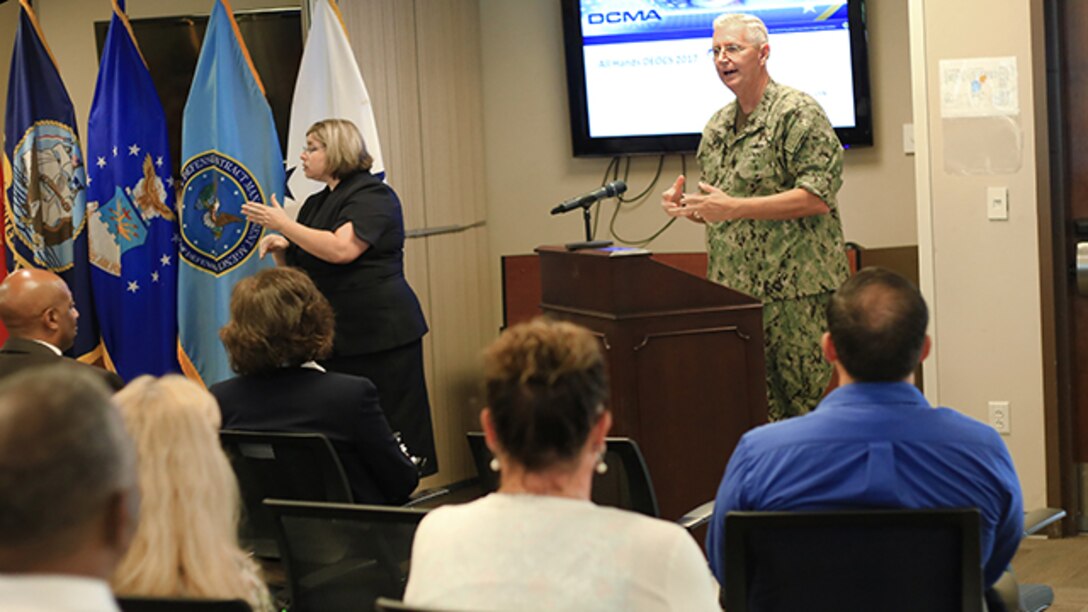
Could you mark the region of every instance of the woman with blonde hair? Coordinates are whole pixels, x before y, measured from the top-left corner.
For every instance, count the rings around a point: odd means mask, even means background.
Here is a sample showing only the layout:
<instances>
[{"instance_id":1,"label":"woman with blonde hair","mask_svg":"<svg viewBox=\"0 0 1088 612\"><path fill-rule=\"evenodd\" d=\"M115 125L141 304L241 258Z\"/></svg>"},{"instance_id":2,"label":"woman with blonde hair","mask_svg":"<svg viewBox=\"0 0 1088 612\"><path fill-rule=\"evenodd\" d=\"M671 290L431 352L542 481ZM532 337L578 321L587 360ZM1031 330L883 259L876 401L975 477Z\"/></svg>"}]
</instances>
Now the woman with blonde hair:
<instances>
[{"instance_id":1,"label":"woman with blonde hair","mask_svg":"<svg viewBox=\"0 0 1088 612\"><path fill-rule=\"evenodd\" d=\"M401 202L391 187L370 171L373 163L359 130L350 120L331 118L314 123L306 132L306 145L300 156L301 170L308 179L324 183L327 187L308 197L293 220L273 197L269 206L249 201L241 207L246 219L270 230L259 242L260 257L270 253L279 266L298 267L307 273L335 311L335 335L332 351L320 364L329 371L367 378L376 386L381 406L393 431L398 433L424 476L436 473L437 465L429 402L425 380L422 341L428 329L418 298L405 278L403 267L405 232Z\"/></svg>"},{"instance_id":2,"label":"woman with blonde hair","mask_svg":"<svg viewBox=\"0 0 1088 612\"><path fill-rule=\"evenodd\" d=\"M252 559L238 546L237 529L240 513L240 495L234 473L218 442L220 414L215 398L197 384L177 374L161 377L139 376L114 396L128 430L136 442L141 496L141 516L134 540L111 580L113 591L121 596L180 597L245 600L258 612L273 610L269 594Z\"/></svg>"}]
</instances>

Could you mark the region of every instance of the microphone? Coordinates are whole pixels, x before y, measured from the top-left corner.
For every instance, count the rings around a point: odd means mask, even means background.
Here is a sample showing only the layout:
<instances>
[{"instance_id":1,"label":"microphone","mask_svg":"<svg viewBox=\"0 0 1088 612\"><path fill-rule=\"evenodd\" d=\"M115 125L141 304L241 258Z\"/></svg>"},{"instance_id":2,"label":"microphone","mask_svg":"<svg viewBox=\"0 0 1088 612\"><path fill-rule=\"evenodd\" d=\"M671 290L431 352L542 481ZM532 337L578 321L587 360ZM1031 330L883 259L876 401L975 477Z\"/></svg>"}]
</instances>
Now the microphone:
<instances>
[{"instance_id":1,"label":"microphone","mask_svg":"<svg viewBox=\"0 0 1088 612\"><path fill-rule=\"evenodd\" d=\"M620 180L616 180L608 183L596 190L569 200L558 205L551 210L552 215L564 213L577 208L586 208L601 199L614 197L625 192L627 188L626 182Z\"/></svg>"}]
</instances>

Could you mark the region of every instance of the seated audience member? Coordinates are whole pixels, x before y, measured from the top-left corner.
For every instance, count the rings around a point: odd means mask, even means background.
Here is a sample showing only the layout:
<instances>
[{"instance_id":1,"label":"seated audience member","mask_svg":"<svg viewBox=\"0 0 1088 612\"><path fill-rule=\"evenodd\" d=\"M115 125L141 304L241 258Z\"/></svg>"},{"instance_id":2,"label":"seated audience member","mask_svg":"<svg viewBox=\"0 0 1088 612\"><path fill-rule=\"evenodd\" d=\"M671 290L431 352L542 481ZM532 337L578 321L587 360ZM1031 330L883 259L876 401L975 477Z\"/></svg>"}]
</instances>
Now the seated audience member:
<instances>
[{"instance_id":1,"label":"seated audience member","mask_svg":"<svg viewBox=\"0 0 1088 612\"><path fill-rule=\"evenodd\" d=\"M569 323L539 319L509 328L486 350L484 369L488 405L480 416L487 444L496 457L491 468L501 471L499 491L469 504L444 506L431 511L421 523L415 538L405 601L409 604L453 609L498 610L718 610L716 588L703 556L690 535L676 524L617 509L597 506L590 501L593 474L605 449L605 437L611 424L611 413L603 407L607 392L605 365L597 340L585 329Z\"/></svg>"},{"instance_id":2,"label":"seated audience member","mask_svg":"<svg viewBox=\"0 0 1088 612\"><path fill-rule=\"evenodd\" d=\"M323 433L330 439L343 465L357 504L399 504L406 501L419 482L418 470L401 449L381 409L376 388L367 378L325 371L314 361L330 352L333 340L334 316L330 304L304 272L294 268L266 269L237 283L231 298L231 320L219 332L238 377L211 386L222 412L223 429L275 432Z\"/></svg>"},{"instance_id":3,"label":"seated audience member","mask_svg":"<svg viewBox=\"0 0 1088 612\"><path fill-rule=\"evenodd\" d=\"M776 511L842 509L978 507L981 514L981 542L985 585L992 585L1009 564L1022 537L1023 511L1021 491L1010 455L996 430L949 408L932 408L911 381L914 368L929 354L928 311L919 290L901 276L881 268L865 268L834 293L827 307L828 332L822 336L823 353L836 369L841 386L826 396L813 413L746 432L730 459L717 498L707 538L707 553L716 576L723 580L724 518L730 510Z\"/></svg>"},{"instance_id":4,"label":"seated audience member","mask_svg":"<svg viewBox=\"0 0 1088 612\"><path fill-rule=\"evenodd\" d=\"M24 612L39 611L113 612L118 610L107 582L129 545L138 517L139 502L134 447L109 396L109 389L93 374L60 366L48 366L11 377L0 384L0 609Z\"/></svg>"},{"instance_id":5,"label":"seated audience member","mask_svg":"<svg viewBox=\"0 0 1088 612\"><path fill-rule=\"evenodd\" d=\"M28 368L57 363L70 364L73 368L86 369L100 377L115 391L125 384L117 374L64 357L62 353L71 348L75 340L79 315L70 291L65 281L51 271L37 269L20 269L8 275L0 285L0 317L9 334L9 338L0 349L0 379Z\"/></svg>"},{"instance_id":6,"label":"seated audience member","mask_svg":"<svg viewBox=\"0 0 1088 612\"><path fill-rule=\"evenodd\" d=\"M272 610L269 594L252 559L239 547L237 536L241 497L229 461L218 443L220 413L213 397L197 384L177 374L158 379L141 375L115 396L126 426L136 443L143 511L132 545L111 579L115 592L123 596L244 599L258 612Z\"/></svg>"}]
</instances>

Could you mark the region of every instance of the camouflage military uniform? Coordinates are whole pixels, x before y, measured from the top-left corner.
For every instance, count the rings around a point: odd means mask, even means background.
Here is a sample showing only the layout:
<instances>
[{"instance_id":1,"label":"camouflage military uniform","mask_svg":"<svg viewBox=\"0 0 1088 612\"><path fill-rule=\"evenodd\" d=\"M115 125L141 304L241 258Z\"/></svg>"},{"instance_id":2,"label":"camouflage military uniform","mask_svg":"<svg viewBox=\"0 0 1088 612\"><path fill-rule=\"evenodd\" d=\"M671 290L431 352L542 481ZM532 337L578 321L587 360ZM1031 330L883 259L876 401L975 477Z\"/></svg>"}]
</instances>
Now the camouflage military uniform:
<instances>
[{"instance_id":1,"label":"camouflage military uniform","mask_svg":"<svg viewBox=\"0 0 1088 612\"><path fill-rule=\"evenodd\" d=\"M737 220L706 224L709 279L763 300L769 409L773 420L803 414L816 405L830 378L831 366L823 360L818 341L826 327L824 309L828 296L849 276L836 197L842 181L842 147L821 107L809 95L771 81L741 131L735 129L737 106L734 101L717 112L706 125L697 154L703 180L736 197L768 196L800 187L820 197L830 207L830 213L789 220Z\"/></svg>"}]
</instances>

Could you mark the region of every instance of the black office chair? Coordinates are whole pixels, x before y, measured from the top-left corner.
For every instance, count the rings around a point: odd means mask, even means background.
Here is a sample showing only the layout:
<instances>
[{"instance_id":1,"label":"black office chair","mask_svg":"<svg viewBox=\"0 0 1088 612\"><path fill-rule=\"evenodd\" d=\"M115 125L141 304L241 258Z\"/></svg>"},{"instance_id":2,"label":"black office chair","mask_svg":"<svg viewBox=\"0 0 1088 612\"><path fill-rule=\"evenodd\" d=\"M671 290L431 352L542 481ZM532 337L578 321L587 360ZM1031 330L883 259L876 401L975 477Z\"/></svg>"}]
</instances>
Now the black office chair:
<instances>
[{"instance_id":1,"label":"black office chair","mask_svg":"<svg viewBox=\"0 0 1088 612\"><path fill-rule=\"evenodd\" d=\"M660 518L659 509L649 470L637 443L633 439L621 437L607 437L604 460L609 469L605 474L595 476L592 491L592 500L598 504L634 511L655 518ZM480 484L484 494L497 490L499 483L498 474L490 469L491 452L486 445L483 432L468 432L467 437L471 453L477 469ZM712 517L713 504L712 500L685 514L676 522L690 531L704 524Z\"/></svg>"},{"instance_id":2,"label":"black office chair","mask_svg":"<svg viewBox=\"0 0 1088 612\"><path fill-rule=\"evenodd\" d=\"M604 460L609 469L605 474L597 474L594 478L592 494L593 501L598 504L628 509L655 518L660 516L659 509L650 474L640 449L634 439L619 437L608 437L606 441L606 448Z\"/></svg>"},{"instance_id":3,"label":"black office chair","mask_svg":"<svg viewBox=\"0 0 1088 612\"><path fill-rule=\"evenodd\" d=\"M940 510L888 510L820 512L730 512L726 518L724 557L725 568L724 605L731 612L817 611L880 611L975 612L983 611L983 584L979 540L979 514L977 509L944 509Z\"/></svg>"},{"instance_id":4,"label":"black office chair","mask_svg":"<svg viewBox=\"0 0 1088 612\"><path fill-rule=\"evenodd\" d=\"M220 434L221 444L229 457L240 487L244 514L239 536L243 545L252 549L257 556L267 558L279 558L273 518L261 502L267 498L328 502L353 503L354 499L342 465L331 443L325 435L316 433L276 433L224 430Z\"/></svg>"},{"instance_id":5,"label":"black office chair","mask_svg":"<svg viewBox=\"0 0 1088 612\"><path fill-rule=\"evenodd\" d=\"M122 612L252 612L251 607L244 600L221 600L169 598L118 597L117 602Z\"/></svg>"},{"instance_id":6,"label":"black office chair","mask_svg":"<svg viewBox=\"0 0 1088 612\"><path fill-rule=\"evenodd\" d=\"M499 477L498 473L490 469L490 462L493 456L486 444L485 435L481 432L467 432L466 437L473 462L476 468L478 484L484 496L497 490L499 486Z\"/></svg>"},{"instance_id":7,"label":"black office chair","mask_svg":"<svg viewBox=\"0 0 1088 612\"><path fill-rule=\"evenodd\" d=\"M412 544L416 529L427 511L423 509L277 500L266 500L265 504L273 516L288 581L292 612L318 611L323 612L351 611L372 609L378 597L401 598L406 585Z\"/></svg>"}]
</instances>

